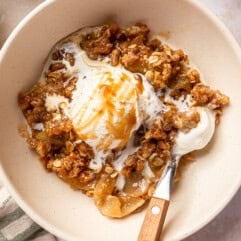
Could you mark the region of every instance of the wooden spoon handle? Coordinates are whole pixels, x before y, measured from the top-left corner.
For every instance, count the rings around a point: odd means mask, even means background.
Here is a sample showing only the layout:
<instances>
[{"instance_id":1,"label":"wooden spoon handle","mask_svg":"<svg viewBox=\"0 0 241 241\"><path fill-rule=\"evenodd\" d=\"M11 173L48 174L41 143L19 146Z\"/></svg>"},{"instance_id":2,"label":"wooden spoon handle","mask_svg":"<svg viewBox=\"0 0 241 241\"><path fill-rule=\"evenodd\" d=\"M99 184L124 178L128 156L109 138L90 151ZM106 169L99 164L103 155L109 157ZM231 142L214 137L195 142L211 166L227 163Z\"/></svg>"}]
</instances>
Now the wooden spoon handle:
<instances>
[{"instance_id":1,"label":"wooden spoon handle","mask_svg":"<svg viewBox=\"0 0 241 241\"><path fill-rule=\"evenodd\" d=\"M163 227L169 204L169 201L162 199L152 197L148 206L146 213L145 218L143 223L139 234L138 241L158 241Z\"/></svg>"}]
</instances>

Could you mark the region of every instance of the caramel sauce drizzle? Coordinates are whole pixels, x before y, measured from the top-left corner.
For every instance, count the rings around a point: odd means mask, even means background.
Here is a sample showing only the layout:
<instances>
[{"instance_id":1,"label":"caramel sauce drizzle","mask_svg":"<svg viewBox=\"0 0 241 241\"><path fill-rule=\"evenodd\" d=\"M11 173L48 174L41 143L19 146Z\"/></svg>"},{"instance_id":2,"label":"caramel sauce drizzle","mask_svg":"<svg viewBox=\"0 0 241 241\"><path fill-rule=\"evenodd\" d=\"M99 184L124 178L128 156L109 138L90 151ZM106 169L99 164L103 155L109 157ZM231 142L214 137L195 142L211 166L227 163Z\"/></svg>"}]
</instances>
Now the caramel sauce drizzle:
<instances>
[{"instance_id":1,"label":"caramel sauce drizzle","mask_svg":"<svg viewBox=\"0 0 241 241\"><path fill-rule=\"evenodd\" d=\"M142 94L144 90L144 88L141 76L138 75L138 77L136 79L137 82L136 87L139 94Z\"/></svg>"},{"instance_id":2,"label":"caramel sauce drizzle","mask_svg":"<svg viewBox=\"0 0 241 241\"><path fill-rule=\"evenodd\" d=\"M103 115L107 115L106 120L105 126L107 130L108 134L102 137L102 138L97 146L99 150L107 151L110 147L114 140L119 140L118 148L123 149L129 139L133 128L137 121L136 118L136 111L138 98L138 94L142 93L144 89L142 82L143 81L137 80L134 87L128 88L128 85L133 85L130 78L127 74L123 73L122 74L119 81L114 81L111 72L105 71L103 76L87 103L83 105L76 115L74 116L78 121L76 130L82 140L92 140L97 138L96 134L96 129L98 125L99 120L105 116ZM98 104L98 109L96 110L89 116L87 121L81 121L84 117L87 109L91 102L95 100L97 98L101 101ZM86 133L85 129L91 125L91 130ZM128 113L126 113L126 104L130 105ZM115 102L121 105L117 109Z\"/></svg>"}]
</instances>

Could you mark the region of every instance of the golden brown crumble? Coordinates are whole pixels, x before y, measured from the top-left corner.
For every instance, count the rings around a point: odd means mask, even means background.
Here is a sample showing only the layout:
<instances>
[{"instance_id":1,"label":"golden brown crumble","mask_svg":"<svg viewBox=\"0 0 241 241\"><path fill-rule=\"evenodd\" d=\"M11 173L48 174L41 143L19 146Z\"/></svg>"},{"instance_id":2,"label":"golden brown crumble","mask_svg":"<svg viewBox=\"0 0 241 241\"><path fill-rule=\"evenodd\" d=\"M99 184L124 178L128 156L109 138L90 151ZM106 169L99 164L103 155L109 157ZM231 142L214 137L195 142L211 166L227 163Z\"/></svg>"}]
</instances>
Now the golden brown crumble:
<instances>
[{"instance_id":1,"label":"golden brown crumble","mask_svg":"<svg viewBox=\"0 0 241 241\"><path fill-rule=\"evenodd\" d=\"M141 147L126 159L121 173L126 177L126 183L122 192L116 189L116 183L120 174L113 169L113 160L116 153L108 157L104 166L99 170L93 170L89 167L90 161L96 157L91 147L85 141L80 142L70 119L56 119L56 111L48 110L45 105L46 94L56 94L71 99L77 80L77 76L70 76L66 69L66 65L61 61L65 59L72 67L75 63L74 54L63 49L58 49L52 55L52 62L45 74L45 83L38 83L30 90L19 94L18 103L32 132L27 135L22 129L21 132L27 140L29 147L37 152L44 166L47 170L55 173L72 187L80 190L89 196L94 197L95 203L104 215L117 218L125 216L136 210L152 195L156 182L161 175L165 165L170 158L176 135L178 130L186 132L196 127L200 119L198 112L180 112L173 103L164 103L170 108L162 114L162 118L155 119L148 128L141 126L135 135L135 143ZM143 74L154 88L156 92L170 90L170 96L177 100L190 94L193 98L196 106L206 106L217 112L217 120L218 122L223 108L230 100L219 91L213 90L201 82L198 71L190 67L188 57L182 50L173 50L167 45L162 43L157 39L149 39L149 28L144 24L137 24L126 28L122 28L115 24L101 26L98 31L83 34L79 45L87 54L90 59L95 60L109 57L111 66L122 65L131 72ZM155 175L147 184L142 174L146 161ZM183 157L181 163L193 161L193 157L189 154ZM181 165L176 176L177 180L180 176ZM39 123L43 125L43 128L35 128ZM143 182L141 189L139 182ZM160 100L164 101L161 95Z\"/></svg>"}]
</instances>

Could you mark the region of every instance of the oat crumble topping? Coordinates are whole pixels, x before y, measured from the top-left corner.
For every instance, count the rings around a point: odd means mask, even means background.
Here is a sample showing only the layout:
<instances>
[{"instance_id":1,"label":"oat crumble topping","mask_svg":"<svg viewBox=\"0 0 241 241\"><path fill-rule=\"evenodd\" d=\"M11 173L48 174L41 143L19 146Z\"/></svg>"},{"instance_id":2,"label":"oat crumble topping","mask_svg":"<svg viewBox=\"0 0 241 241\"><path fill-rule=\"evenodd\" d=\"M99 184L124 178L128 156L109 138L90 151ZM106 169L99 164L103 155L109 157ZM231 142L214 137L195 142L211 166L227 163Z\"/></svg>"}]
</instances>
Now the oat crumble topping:
<instances>
[{"instance_id":1,"label":"oat crumble topping","mask_svg":"<svg viewBox=\"0 0 241 241\"><path fill-rule=\"evenodd\" d=\"M98 169L91 168L90 164L95 158L95 153L92 147L82 138L78 134L71 119L65 115L64 110L67 102L72 100L74 91L77 87L78 77L68 70L75 66L76 60L74 53L64 48L55 48L52 53L48 67L44 72L44 81L36 83L32 88L19 94L18 103L31 130L27 133L21 130L30 148L36 151L44 167L50 172L54 172L63 180L69 184L72 188L80 190L87 195L94 198L96 204L102 214L110 217L121 218L133 212L145 203L151 196L157 181L161 175L166 162L170 159L173 145L178 131L188 132L199 124L200 117L197 111L181 110L175 105L175 101L186 100L188 96L192 98L192 106L204 106L216 112L216 124L219 123L223 108L229 103L229 98L217 90L213 89L201 82L199 72L190 66L188 57L181 49L175 50L164 44L158 39L149 39L149 28L144 24L138 24L124 28L114 24L106 25L98 26L95 30L80 32L79 37L79 47L87 53L88 58L94 61L107 61L110 66L123 66L127 70L135 74L135 78L141 83L140 74L150 83L159 99L165 106L165 111L160 114L161 118L154 118L148 127L142 124L134 134L134 142L138 149L124 160L123 168L119 171L115 168L114 163L122 149L114 148L106 158L103 166ZM61 96L61 102L46 106L47 96ZM182 158L181 163L193 161L193 154L187 154ZM180 173L183 166L182 164L176 175L176 180L180 179ZM143 87L139 84L139 92L143 91ZM121 178L125 178L125 184L121 183ZM117 182L122 186L118 189ZM131 119L125 125L129 124Z\"/></svg>"}]
</instances>

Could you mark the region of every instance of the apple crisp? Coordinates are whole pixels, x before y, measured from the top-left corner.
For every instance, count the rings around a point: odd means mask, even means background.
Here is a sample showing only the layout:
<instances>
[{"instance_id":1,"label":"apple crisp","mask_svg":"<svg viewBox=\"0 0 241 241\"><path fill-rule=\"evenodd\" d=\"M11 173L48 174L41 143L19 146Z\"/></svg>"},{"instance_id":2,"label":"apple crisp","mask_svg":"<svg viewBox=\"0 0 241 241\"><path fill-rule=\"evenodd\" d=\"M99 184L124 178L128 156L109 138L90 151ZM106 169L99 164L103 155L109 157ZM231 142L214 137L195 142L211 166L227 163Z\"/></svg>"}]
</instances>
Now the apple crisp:
<instances>
[{"instance_id":1,"label":"apple crisp","mask_svg":"<svg viewBox=\"0 0 241 241\"><path fill-rule=\"evenodd\" d=\"M30 89L19 94L18 103L27 122L29 129L26 139L28 146L36 152L46 170L54 173L73 188L81 191L90 197L94 198L95 203L103 215L116 218L120 218L130 214L140 207L150 198L167 162L171 158L173 145L178 132L186 133L198 126L200 119L198 108L208 108L215 116L218 125L223 108L229 103L229 98L217 90L212 89L201 81L199 72L190 66L188 57L181 49L175 50L158 39L149 37L149 28L144 24L138 24L124 28L114 24L108 24L95 27L83 28L60 41L53 47L48 58L39 81ZM193 160L193 155L187 154L182 158L181 163ZM176 180L180 175L180 170L177 171Z\"/></svg>"}]
</instances>

